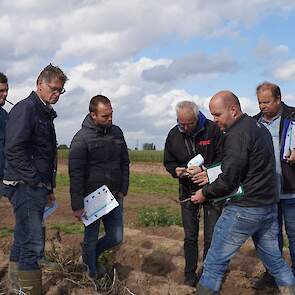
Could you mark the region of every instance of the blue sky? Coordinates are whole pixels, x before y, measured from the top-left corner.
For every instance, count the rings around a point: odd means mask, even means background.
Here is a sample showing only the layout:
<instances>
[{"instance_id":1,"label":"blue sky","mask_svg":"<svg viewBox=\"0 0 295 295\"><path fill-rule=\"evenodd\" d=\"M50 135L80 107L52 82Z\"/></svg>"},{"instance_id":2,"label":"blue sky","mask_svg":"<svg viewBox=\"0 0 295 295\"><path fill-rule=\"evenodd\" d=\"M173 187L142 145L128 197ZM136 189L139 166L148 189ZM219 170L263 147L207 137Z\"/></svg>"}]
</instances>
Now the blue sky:
<instances>
[{"instance_id":1,"label":"blue sky","mask_svg":"<svg viewBox=\"0 0 295 295\"><path fill-rule=\"evenodd\" d=\"M10 88L9 99L15 103L29 95L30 91L35 89L35 80L41 69L51 62L61 67L69 77L66 87L67 92L54 107L57 111L56 128L59 143L69 144L73 136L79 129L87 111L90 98L97 94L104 94L112 100L114 111L114 122L123 129L129 148L140 147L146 142L154 142L158 149L162 149L169 129L176 123L174 107L178 101L185 100L194 100L209 118L208 103L213 94L222 89L230 89L239 96L244 111L254 115L258 110L255 94L255 87L261 82L267 80L280 85L285 101L295 106L295 53L293 33L295 25L295 2L290 0L247 0L230 0L218 1L184 0L174 1L162 0L154 1L132 0L119 1L113 0L84 0L52 1L20 0L13 1L3 0L0 3L0 34L1 38L0 59L0 71L6 73L9 79ZM4 106L9 111L9 104Z\"/></svg>"}]
</instances>

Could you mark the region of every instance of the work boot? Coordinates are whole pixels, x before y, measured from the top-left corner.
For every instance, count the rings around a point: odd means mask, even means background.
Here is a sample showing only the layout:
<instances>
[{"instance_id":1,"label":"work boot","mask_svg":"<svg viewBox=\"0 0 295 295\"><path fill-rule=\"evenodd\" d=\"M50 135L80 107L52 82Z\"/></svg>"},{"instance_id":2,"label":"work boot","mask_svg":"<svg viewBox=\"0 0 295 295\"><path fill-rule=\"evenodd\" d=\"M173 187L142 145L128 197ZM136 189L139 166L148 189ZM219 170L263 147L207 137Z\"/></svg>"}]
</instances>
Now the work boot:
<instances>
[{"instance_id":1,"label":"work boot","mask_svg":"<svg viewBox=\"0 0 295 295\"><path fill-rule=\"evenodd\" d=\"M198 284L196 292L196 295L217 295L220 293L218 292L213 290L201 285L202 284Z\"/></svg>"},{"instance_id":2,"label":"work boot","mask_svg":"<svg viewBox=\"0 0 295 295\"><path fill-rule=\"evenodd\" d=\"M285 295L295 295L295 285L290 285L292 286L280 286L279 288L280 294Z\"/></svg>"},{"instance_id":3,"label":"work boot","mask_svg":"<svg viewBox=\"0 0 295 295\"><path fill-rule=\"evenodd\" d=\"M19 278L20 290L26 294L27 295L42 295L42 274L40 270L33 270L31 271L19 271Z\"/></svg>"},{"instance_id":4,"label":"work boot","mask_svg":"<svg viewBox=\"0 0 295 295\"><path fill-rule=\"evenodd\" d=\"M8 271L9 287L9 291L12 292L19 289L19 281L18 274L19 270L18 267L18 263L13 261L10 261L8 267Z\"/></svg>"},{"instance_id":5,"label":"work boot","mask_svg":"<svg viewBox=\"0 0 295 295\"><path fill-rule=\"evenodd\" d=\"M187 272L189 273L185 273L185 277L184 284L192 287L196 287L197 281L197 277L195 272Z\"/></svg>"},{"instance_id":6,"label":"work boot","mask_svg":"<svg viewBox=\"0 0 295 295\"><path fill-rule=\"evenodd\" d=\"M276 285L276 283L274 277L267 271L265 271L262 276L262 277L252 284L252 288L256 289L257 290L262 290L266 288L267 287L275 287Z\"/></svg>"}]
</instances>

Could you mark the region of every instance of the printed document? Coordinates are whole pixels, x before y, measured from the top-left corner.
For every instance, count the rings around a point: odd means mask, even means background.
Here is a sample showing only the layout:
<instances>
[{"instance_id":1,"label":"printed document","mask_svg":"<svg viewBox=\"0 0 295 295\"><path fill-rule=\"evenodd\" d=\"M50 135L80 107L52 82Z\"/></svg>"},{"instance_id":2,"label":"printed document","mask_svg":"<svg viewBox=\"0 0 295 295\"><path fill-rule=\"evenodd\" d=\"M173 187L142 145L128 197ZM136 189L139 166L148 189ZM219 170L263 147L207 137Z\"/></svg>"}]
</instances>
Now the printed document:
<instances>
[{"instance_id":1,"label":"printed document","mask_svg":"<svg viewBox=\"0 0 295 295\"><path fill-rule=\"evenodd\" d=\"M82 218L82 220L85 226L87 226L97 220L111 211L116 207L119 205L117 201L110 191L106 185L101 186L101 187L84 198L84 206L85 214Z\"/></svg>"}]
</instances>

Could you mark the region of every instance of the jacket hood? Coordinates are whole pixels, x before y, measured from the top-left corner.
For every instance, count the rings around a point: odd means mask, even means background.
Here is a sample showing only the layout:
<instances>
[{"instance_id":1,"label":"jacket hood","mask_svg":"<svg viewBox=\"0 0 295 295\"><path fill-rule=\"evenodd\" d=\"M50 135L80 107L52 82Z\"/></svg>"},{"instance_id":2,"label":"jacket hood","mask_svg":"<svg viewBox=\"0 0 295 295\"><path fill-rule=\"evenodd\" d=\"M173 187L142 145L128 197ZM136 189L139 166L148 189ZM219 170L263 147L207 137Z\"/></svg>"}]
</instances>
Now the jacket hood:
<instances>
[{"instance_id":1,"label":"jacket hood","mask_svg":"<svg viewBox=\"0 0 295 295\"><path fill-rule=\"evenodd\" d=\"M83 121L82 126L82 128L89 128L95 130L99 133L105 134L109 133L112 126L98 126L94 123L92 118L91 118L90 114L87 114Z\"/></svg>"}]
</instances>

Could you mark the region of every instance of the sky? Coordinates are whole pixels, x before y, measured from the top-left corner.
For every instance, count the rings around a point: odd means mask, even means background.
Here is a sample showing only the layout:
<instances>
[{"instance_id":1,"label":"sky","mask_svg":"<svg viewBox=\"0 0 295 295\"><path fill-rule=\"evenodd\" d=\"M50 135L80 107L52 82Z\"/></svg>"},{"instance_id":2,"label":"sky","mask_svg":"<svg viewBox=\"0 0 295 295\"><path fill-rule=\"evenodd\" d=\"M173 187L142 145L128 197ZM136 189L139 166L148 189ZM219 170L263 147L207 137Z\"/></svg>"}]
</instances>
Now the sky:
<instances>
[{"instance_id":1,"label":"sky","mask_svg":"<svg viewBox=\"0 0 295 295\"><path fill-rule=\"evenodd\" d=\"M54 107L58 114L55 124L59 144L69 145L75 133L81 128L81 124L88 111L89 99L98 94L102 94L110 98L114 110L113 123L122 127L129 149L142 148L143 143L154 143L157 149L163 149L167 133L176 123L175 105L181 100L192 100L196 102L203 113L211 120L208 104L211 97L220 90L231 90L239 97L244 112L253 115L259 111L254 88L263 81L268 81L278 84L281 88L284 103L295 106L295 40L293 36L295 25L295 0L222 0L174 0L145 1L141 0L41 0L0 0L0 70L8 76L10 89L8 99L15 103L27 97L31 91L36 89L36 79L41 70L51 62L61 68L67 75L69 79L65 86L67 91ZM4 108L9 111L10 107L7 102Z\"/></svg>"}]
</instances>

